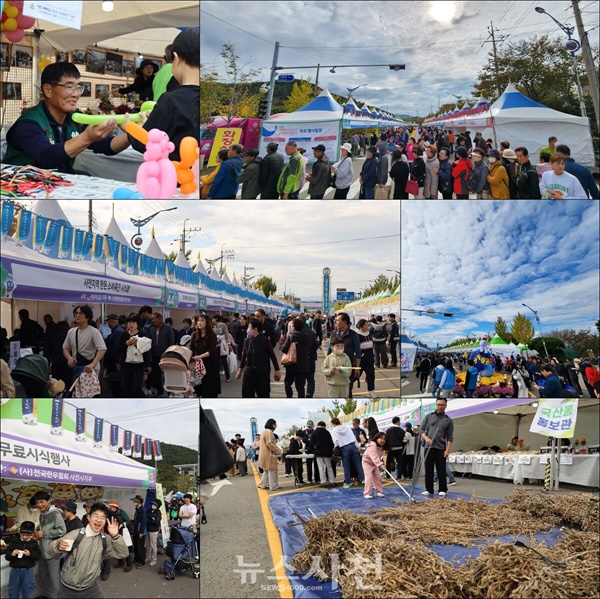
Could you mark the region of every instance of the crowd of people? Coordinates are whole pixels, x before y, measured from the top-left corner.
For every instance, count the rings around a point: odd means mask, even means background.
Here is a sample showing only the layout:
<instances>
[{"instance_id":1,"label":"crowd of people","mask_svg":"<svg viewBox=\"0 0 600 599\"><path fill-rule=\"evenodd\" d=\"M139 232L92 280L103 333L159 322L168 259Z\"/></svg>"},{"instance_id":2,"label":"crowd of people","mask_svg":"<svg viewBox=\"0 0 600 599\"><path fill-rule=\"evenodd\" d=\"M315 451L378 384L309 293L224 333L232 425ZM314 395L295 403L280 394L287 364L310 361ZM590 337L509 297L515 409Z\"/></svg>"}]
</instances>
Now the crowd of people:
<instances>
[{"instance_id":1,"label":"crowd of people","mask_svg":"<svg viewBox=\"0 0 600 599\"><path fill-rule=\"evenodd\" d=\"M308 181L308 194L311 199L322 199L329 188L335 188L333 199L347 199L354 177L353 159L365 157L359 176L360 188L359 199L385 198L393 194L393 199L409 199L409 194L418 199L468 199L473 196L478 199L598 199L600 179L585 166L577 163L571 156L571 148L565 144L560 144L555 136L549 136L548 145L539 149L539 164L531 164L529 149L522 145L511 148L511 140L502 140L496 149L491 139L484 140L481 131L471 137L471 132L457 133L436 127L414 129L394 128L380 134L353 133L349 141L340 146L340 160L333 163L327 155L322 143L312 148L314 162L309 170L307 151L290 140L284 147L287 163L276 142L269 142L264 159L256 149L246 149L239 143L219 152L217 166L211 173L200 178L203 184L202 197L221 199L235 198L241 184L241 198L297 199Z\"/></svg>"},{"instance_id":2,"label":"crowd of people","mask_svg":"<svg viewBox=\"0 0 600 599\"><path fill-rule=\"evenodd\" d=\"M18 509L13 525L6 530L8 543L4 555L11 567L8 585L10 599L33 599L35 590L41 591L39 596L50 599L61 598L102 598L106 596L98 581L107 581L111 572L111 560L117 560L117 567L122 567L125 573L132 571L134 562L137 569L156 565L161 517L161 500L153 498L148 509L144 507L144 498L138 494L131 500L134 505L132 518L115 499L104 501L90 499L84 504L85 514L77 516L78 506L73 500L52 500L48 492L41 490L31 496L29 502ZM196 530L198 507L192 502L193 496L187 492L181 500L173 499L170 504L163 503L172 523L180 522L182 526ZM34 569L38 565L37 582Z\"/></svg>"},{"instance_id":3,"label":"crowd of people","mask_svg":"<svg viewBox=\"0 0 600 599\"><path fill-rule=\"evenodd\" d=\"M73 322L55 322L50 313L44 316L45 329L30 317L26 309L19 310L21 325L9 339L6 329L2 329L2 392L5 397L56 396L56 382L61 391L74 389L74 396L92 397L109 394L113 397L143 398L148 396L166 397L165 380L160 360L170 346L179 345L189 348L193 357L188 376L190 387L198 397L218 397L224 394L221 386L234 378L242 380L242 397L271 397L271 375L276 382L283 378L286 397L313 397L315 393L315 377L319 349L328 354L321 369L330 397L351 397L353 385L365 373L369 397L375 397L375 369L398 366L399 327L395 314L360 319L353 327L349 314L342 312L328 317L320 311L273 319L260 308L250 315L235 313L231 316L199 314L182 320L180 328L149 305L127 315L109 314L103 323L94 316L91 306L79 305L73 309ZM20 341L21 348L30 347L34 354L21 359L11 374L7 371L8 354L11 341ZM39 376L33 379L22 364L34 360ZM48 373L43 385L38 379ZM89 383L79 388L78 381Z\"/></svg>"},{"instance_id":4,"label":"crowd of people","mask_svg":"<svg viewBox=\"0 0 600 599\"><path fill-rule=\"evenodd\" d=\"M589 359L576 358L572 360L567 358L563 361L555 357L543 362L537 354L526 358L520 355L503 357L495 353L495 373L510 375L513 392L512 397L549 397L553 398L584 397L583 387L591 398L600 397L600 358L594 363ZM447 398L456 392L456 373L465 371L464 390L466 398L472 397L480 381L480 372L467 352L448 355L435 352L418 356L415 361L416 376L419 381L420 394L431 392L432 396L440 395Z\"/></svg>"}]
</instances>

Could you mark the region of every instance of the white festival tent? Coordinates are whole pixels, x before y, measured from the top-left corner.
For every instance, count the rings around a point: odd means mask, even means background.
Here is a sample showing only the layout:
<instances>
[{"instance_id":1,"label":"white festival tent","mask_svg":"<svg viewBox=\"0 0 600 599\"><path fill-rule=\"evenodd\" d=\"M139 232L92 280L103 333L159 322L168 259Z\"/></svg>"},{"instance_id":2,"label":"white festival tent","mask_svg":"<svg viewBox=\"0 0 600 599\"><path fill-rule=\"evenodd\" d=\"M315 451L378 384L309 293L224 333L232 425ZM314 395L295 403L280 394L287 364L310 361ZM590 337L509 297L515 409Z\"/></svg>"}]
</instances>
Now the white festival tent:
<instances>
[{"instance_id":1,"label":"white festival tent","mask_svg":"<svg viewBox=\"0 0 600 599\"><path fill-rule=\"evenodd\" d=\"M303 147L307 150L306 155L309 159L309 163L315 162L311 148L320 144L325 146L327 155L332 163L339 159L340 151L343 108L331 95L326 87L317 97L308 104L293 112L273 119L262 121L259 154L263 158L266 154L266 146L271 142L278 142L281 152L288 141L295 141L299 147ZM287 163L288 157L283 155Z\"/></svg>"},{"instance_id":2,"label":"white festival tent","mask_svg":"<svg viewBox=\"0 0 600 599\"><path fill-rule=\"evenodd\" d=\"M539 150L548 144L548 139L551 135L558 137L559 143L566 144L571 150L571 157L580 164L591 166L595 165L593 145L588 118L564 113L550 108L529 98L517 90L514 85L509 84L502 95L485 111L477 114L475 108L459 111L446 117L430 119L423 124L447 127L457 133L469 130L473 133L482 132L484 139L492 138L493 147L499 148L500 141L507 139L511 142L511 147L522 146L527 147L532 164L539 163Z\"/></svg>"}]
</instances>

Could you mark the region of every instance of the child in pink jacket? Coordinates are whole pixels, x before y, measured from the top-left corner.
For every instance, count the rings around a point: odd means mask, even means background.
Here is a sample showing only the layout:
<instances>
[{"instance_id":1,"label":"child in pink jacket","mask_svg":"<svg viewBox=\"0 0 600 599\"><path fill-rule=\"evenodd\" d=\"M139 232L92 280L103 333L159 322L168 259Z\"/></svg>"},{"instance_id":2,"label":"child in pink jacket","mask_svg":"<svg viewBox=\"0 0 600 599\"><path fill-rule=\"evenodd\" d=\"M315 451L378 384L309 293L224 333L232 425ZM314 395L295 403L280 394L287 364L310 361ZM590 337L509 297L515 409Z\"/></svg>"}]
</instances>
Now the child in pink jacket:
<instances>
[{"instance_id":1,"label":"child in pink jacket","mask_svg":"<svg viewBox=\"0 0 600 599\"><path fill-rule=\"evenodd\" d=\"M383 451L387 444L387 439L385 433L379 431L368 443L362 459L362 465L365 477L365 487L363 493L364 499L373 499L372 488L374 485L377 497L384 497L380 470L383 466L382 457Z\"/></svg>"}]
</instances>

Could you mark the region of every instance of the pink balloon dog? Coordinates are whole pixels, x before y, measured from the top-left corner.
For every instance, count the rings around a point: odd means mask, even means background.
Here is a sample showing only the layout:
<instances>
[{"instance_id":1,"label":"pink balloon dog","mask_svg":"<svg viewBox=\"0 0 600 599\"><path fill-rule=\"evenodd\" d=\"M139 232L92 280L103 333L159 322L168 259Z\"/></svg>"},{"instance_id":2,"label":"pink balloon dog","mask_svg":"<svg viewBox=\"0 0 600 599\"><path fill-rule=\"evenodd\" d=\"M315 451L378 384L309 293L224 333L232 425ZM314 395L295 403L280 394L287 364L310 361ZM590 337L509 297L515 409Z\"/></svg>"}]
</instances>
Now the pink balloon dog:
<instances>
[{"instance_id":1,"label":"pink balloon dog","mask_svg":"<svg viewBox=\"0 0 600 599\"><path fill-rule=\"evenodd\" d=\"M177 173L175 167L168 157L170 153L174 151L175 147L166 133L158 129L151 129L148 133L148 139L143 157L145 162L139 167L136 178L137 188L139 192L149 199L171 199L177 188Z\"/></svg>"}]
</instances>

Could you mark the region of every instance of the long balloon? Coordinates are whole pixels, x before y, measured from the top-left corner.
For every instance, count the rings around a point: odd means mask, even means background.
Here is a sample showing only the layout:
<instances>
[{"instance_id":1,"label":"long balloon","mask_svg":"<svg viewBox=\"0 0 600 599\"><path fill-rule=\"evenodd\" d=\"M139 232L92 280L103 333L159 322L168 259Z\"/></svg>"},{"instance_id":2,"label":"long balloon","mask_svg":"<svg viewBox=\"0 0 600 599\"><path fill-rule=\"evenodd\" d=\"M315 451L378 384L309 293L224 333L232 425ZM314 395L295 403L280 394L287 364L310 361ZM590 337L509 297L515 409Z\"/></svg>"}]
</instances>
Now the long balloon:
<instances>
[{"instance_id":1,"label":"long balloon","mask_svg":"<svg viewBox=\"0 0 600 599\"><path fill-rule=\"evenodd\" d=\"M90 115L76 112L72 114L72 119L75 123L89 125L99 125L112 118L116 120L117 124L122 125L125 121L125 115ZM139 114L130 114L129 116L131 122L138 122L142 119Z\"/></svg>"}]
</instances>

